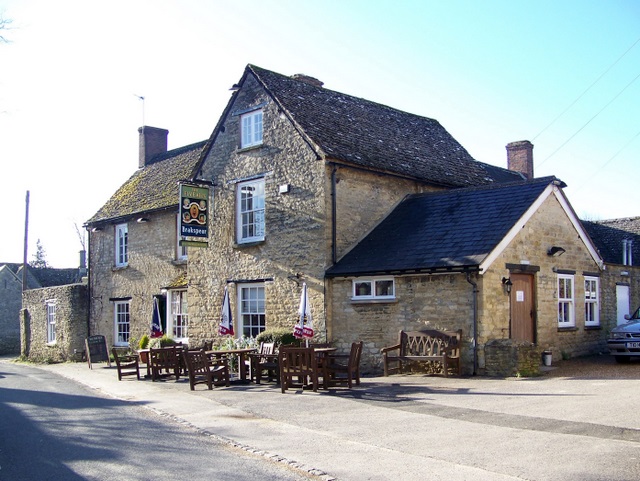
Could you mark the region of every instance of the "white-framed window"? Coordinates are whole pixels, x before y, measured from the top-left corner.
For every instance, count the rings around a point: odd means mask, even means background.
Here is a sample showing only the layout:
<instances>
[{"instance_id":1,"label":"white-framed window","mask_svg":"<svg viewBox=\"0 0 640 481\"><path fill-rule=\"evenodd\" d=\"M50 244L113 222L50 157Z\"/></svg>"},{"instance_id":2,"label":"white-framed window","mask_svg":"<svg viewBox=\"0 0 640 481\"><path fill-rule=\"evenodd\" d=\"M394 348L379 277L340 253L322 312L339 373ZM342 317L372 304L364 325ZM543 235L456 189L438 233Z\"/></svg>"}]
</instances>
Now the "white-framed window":
<instances>
[{"instance_id":1,"label":"white-framed window","mask_svg":"<svg viewBox=\"0 0 640 481\"><path fill-rule=\"evenodd\" d=\"M558 327L575 327L575 321L574 288L574 275L558 274L557 282L558 282L557 294L558 304Z\"/></svg>"},{"instance_id":2,"label":"white-framed window","mask_svg":"<svg viewBox=\"0 0 640 481\"><path fill-rule=\"evenodd\" d=\"M240 284L238 291L238 304L239 316L238 314L239 324L238 335L250 337L255 337L265 330L266 324L265 301L265 288L263 283L256 283L254 284Z\"/></svg>"},{"instance_id":3,"label":"white-framed window","mask_svg":"<svg viewBox=\"0 0 640 481\"><path fill-rule=\"evenodd\" d=\"M47 344L55 344L56 340L56 300L47 300L45 303L46 311L47 333Z\"/></svg>"},{"instance_id":4,"label":"white-framed window","mask_svg":"<svg viewBox=\"0 0 640 481\"><path fill-rule=\"evenodd\" d=\"M176 220L176 260L187 260L187 246L180 245L180 241L184 239L180 234L180 214L178 214Z\"/></svg>"},{"instance_id":5,"label":"white-framed window","mask_svg":"<svg viewBox=\"0 0 640 481\"><path fill-rule=\"evenodd\" d=\"M385 278L366 278L354 279L352 282L352 299L357 300L367 300L378 299L382 300L395 299L395 284L393 278L383 277Z\"/></svg>"},{"instance_id":6,"label":"white-framed window","mask_svg":"<svg viewBox=\"0 0 640 481\"><path fill-rule=\"evenodd\" d=\"M128 226L125 222L124 224L119 224L115 226L115 265L118 267L123 267L128 265Z\"/></svg>"},{"instance_id":7,"label":"white-framed window","mask_svg":"<svg viewBox=\"0 0 640 481\"><path fill-rule=\"evenodd\" d=\"M265 234L265 182L264 178L238 183L237 188L237 213L236 217L237 221L237 242L241 243L254 242L264 240Z\"/></svg>"},{"instance_id":8,"label":"white-framed window","mask_svg":"<svg viewBox=\"0 0 640 481\"><path fill-rule=\"evenodd\" d=\"M188 315L187 292L186 290L171 290L169 293L169 311L167 331L168 331L174 340L186 342L188 341Z\"/></svg>"},{"instance_id":9,"label":"white-framed window","mask_svg":"<svg viewBox=\"0 0 640 481\"><path fill-rule=\"evenodd\" d=\"M244 148L262 144L263 140L263 115L262 110L255 110L241 116L241 148Z\"/></svg>"},{"instance_id":10,"label":"white-framed window","mask_svg":"<svg viewBox=\"0 0 640 481\"><path fill-rule=\"evenodd\" d=\"M115 328L114 337L116 346L127 346L129 342L130 330L130 301L116 301L114 304L114 324Z\"/></svg>"},{"instance_id":11,"label":"white-framed window","mask_svg":"<svg viewBox=\"0 0 640 481\"><path fill-rule=\"evenodd\" d=\"M599 278L595 277L585 276L585 326L600 326L599 311Z\"/></svg>"}]
</instances>

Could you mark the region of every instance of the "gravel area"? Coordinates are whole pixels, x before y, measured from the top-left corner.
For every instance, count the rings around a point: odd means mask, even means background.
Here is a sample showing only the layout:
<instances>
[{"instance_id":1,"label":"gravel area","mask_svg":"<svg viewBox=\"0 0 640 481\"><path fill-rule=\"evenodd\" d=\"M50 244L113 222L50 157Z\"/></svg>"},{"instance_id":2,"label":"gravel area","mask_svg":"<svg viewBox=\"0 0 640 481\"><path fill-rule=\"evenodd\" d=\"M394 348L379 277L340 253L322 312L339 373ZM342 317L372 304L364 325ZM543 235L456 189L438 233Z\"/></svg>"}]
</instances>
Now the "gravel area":
<instances>
[{"instance_id":1,"label":"gravel area","mask_svg":"<svg viewBox=\"0 0 640 481\"><path fill-rule=\"evenodd\" d=\"M631 360L631 362L621 364L616 362L612 355L604 354L557 361L554 360L550 368L543 368L544 372L544 376L589 379L640 379L640 358Z\"/></svg>"}]
</instances>

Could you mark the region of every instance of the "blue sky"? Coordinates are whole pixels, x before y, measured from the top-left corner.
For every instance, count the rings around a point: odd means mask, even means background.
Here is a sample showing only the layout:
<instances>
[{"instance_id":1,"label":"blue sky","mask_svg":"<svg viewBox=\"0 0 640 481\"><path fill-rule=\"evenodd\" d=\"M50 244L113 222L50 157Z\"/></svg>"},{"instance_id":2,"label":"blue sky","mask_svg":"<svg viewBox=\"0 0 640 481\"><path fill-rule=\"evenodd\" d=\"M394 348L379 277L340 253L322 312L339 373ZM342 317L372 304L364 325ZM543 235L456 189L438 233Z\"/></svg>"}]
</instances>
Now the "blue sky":
<instances>
[{"instance_id":1,"label":"blue sky","mask_svg":"<svg viewBox=\"0 0 640 481\"><path fill-rule=\"evenodd\" d=\"M2 166L0 262L22 262L25 195L30 190L29 260L35 252L35 241L39 238L53 267L76 267L81 243L76 231L137 168L138 127L144 124L169 129L169 149L208 138L231 94L229 89L249 62L283 74L305 73L320 79L329 88L438 120L479 161L506 167L506 144L520 139L534 142L535 176L555 175L569 185L565 191L579 216L593 220L640 215L636 185L640 180L640 1L616 1L458 1L347 0L303 1L248 0L241 2L180 0L79 1L63 0L0 0L0 13L13 21L5 35L12 42L0 45L0 161Z\"/></svg>"}]
</instances>

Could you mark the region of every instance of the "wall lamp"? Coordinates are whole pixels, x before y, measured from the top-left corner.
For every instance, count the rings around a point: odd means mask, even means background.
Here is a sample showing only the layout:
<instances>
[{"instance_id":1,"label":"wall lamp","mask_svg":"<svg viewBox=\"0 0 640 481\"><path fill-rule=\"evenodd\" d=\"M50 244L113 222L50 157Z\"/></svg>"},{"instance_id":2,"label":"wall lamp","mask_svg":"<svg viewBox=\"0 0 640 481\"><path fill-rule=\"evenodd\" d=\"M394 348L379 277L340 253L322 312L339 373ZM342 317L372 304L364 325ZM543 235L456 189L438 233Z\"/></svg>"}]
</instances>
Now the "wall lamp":
<instances>
[{"instance_id":1,"label":"wall lamp","mask_svg":"<svg viewBox=\"0 0 640 481\"><path fill-rule=\"evenodd\" d=\"M91 229L91 232L98 232L103 230L104 228L100 226L96 226Z\"/></svg>"},{"instance_id":2,"label":"wall lamp","mask_svg":"<svg viewBox=\"0 0 640 481\"><path fill-rule=\"evenodd\" d=\"M150 221L150 219L145 217L139 217L136 222L139 223L146 223Z\"/></svg>"},{"instance_id":3,"label":"wall lamp","mask_svg":"<svg viewBox=\"0 0 640 481\"><path fill-rule=\"evenodd\" d=\"M567 251L563 248L559 246L552 246L547 252L547 256L558 257L562 255L562 254L566 252Z\"/></svg>"},{"instance_id":4,"label":"wall lamp","mask_svg":"<svg viewBox=\"0 0 640 481\"><path fill-rule=\"evenodd\" d=\"M503 277L502 279L502 283L505 289L507 294L510 294L511 292L512 286L512 282L510 278Z\"/></svg>"}]
</instances>

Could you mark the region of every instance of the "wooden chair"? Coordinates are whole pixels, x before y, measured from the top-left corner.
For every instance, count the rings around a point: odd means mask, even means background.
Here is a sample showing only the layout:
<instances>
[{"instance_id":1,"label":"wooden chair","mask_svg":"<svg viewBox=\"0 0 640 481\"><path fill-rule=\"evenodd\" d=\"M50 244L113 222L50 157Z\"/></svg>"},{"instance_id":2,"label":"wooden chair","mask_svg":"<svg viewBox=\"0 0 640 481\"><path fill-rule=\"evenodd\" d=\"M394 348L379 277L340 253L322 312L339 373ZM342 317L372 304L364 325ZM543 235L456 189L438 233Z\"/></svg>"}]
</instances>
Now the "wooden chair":
<instances>
[{"instance_id":1,"label":"wooden chair","mask_svg":"<svg viewBox=\"0 0 640 481\"><path fill-rule=\"evenodd\" d=\"M334 384L346 384L351 390L354 380L356 385L360 385L360 360L363 347L363 341L352 343L350 353L342 355L338 354L329 354L326 359L327 364L326 368L329 378L329 383Z\"/></svg>"},{"instance_id":2,"label":"wooden chair","mask_svg":"<svg viewBox=\"0 0 640 481\"><path fill-rule=\"evenodd\" d=\"M135 354L127 354L123 353L119 354L118 349L114 348L112 351L116 365L117 369L118 376L118 380L122 381L122 377L136 375L138 380L140 380L139 361L139 357Z\"/></svg>"},{"instance_id":3,"label":"wooden chair","mask_svg":"<svg viewBox=\"0 0 640 481\"><path fill-rule=\"evenodd\" d=\"M275 343L271 342L272 343L261 343L258 352L256 353L249 354L251 378L251 382L255 380L256 384L261 384L262 376L266 371L268 381L274 380L279 383L279 371L278 356L275 352Z\"/></svg>"},{"instance_id":4,"label":"wooden chair","mask_svg":"<svg viewBox=\"0 0 640 481\"><path fill-rule=\"evenodd\" d=\"M190 350L185 352L186 361L191 391L195 390L195 384L206 384L211 391L214 385L219 386L221 385L230 386L230 376L229 372L228 361L226 357L210 359L206 354L204 350Z\"/></svg>"},{"instance_id":5,"label":"wooden chair","mask_svg":"<svg viewBox=\"0 0 640 481\"><path fill-rule=\"evenodd\" d=\"M317 393L318 383L318 372L316 356L313 348L294 347L280 346L278 361L279 363L281 390L283 394L289 387L307 387L310 379L313 391Z\"/></svg>"},{"instance_id":6,"label":"wooden chair","mask_svg":"<svg viewBox=\"0 0 640 481\"><path fill-rule=\"evenodd\" d=\"M184 351L182 346L171 346L155 349L150 349L149 358L152 376L152 381L154 381L161 376L164 370L165 375L173 373L178 381L182 370L180 358L180 354Z\"/></svg>"}]
</instances>

